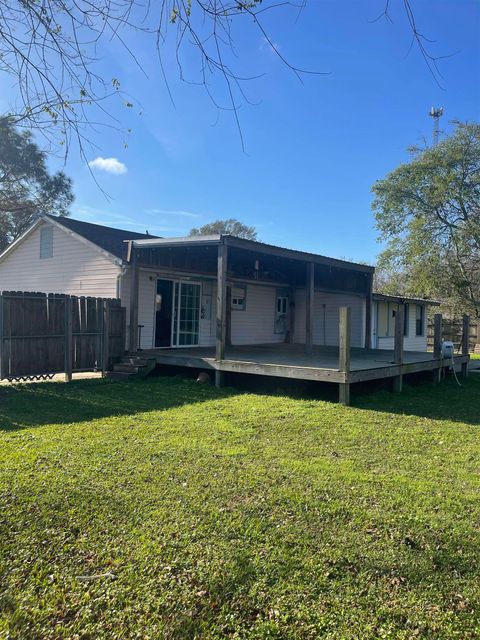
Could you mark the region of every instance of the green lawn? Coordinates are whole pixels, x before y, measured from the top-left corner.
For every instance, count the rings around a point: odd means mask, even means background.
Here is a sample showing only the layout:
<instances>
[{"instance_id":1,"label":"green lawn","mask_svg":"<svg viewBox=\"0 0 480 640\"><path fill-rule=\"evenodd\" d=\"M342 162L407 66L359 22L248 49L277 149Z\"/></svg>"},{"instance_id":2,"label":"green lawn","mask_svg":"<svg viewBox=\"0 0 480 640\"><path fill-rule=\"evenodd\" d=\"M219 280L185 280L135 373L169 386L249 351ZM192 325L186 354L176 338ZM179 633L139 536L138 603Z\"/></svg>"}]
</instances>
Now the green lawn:
<instances>
[{"instance_id":1,"label":"green lawn","mask_svg":"<svg viewBox=\"0 0 480 640\"><path fill-rule=\"evenodd\" d=\"M218 390L181 379L157 378L141 382L113 383L97 380L0 388L0 638L16 639L241 639L475 639L480 635L480 374L472 374L461 389L450 379L440 385L424 384L397 396L386 392L354 398L354 409L311 398L243 394L232 389Z\"/></svg>"}]
</instances>

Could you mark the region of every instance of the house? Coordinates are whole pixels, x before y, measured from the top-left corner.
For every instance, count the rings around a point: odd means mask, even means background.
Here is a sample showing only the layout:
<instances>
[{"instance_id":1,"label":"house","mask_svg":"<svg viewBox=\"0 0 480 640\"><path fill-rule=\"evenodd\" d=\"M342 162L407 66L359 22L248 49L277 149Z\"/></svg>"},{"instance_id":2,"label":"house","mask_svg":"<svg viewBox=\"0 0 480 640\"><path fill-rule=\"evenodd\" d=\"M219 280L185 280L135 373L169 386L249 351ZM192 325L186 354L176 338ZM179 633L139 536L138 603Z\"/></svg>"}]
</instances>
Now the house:
<instances>
[{"instance_id":1,"label":"house","mask_svg":"<svg viewBox=\"0 0 480 640\"><path fill-rule=\"evenodd\" d=\"M103 226L63 217L42 216L19 238L0 255L0 290L24 290L85 296L120 298L129 311L131 275L131 265L128 258L129 242L133 241L143 255L155 248L169 258L154 267L142 266L139 275L138 343L141 349L190 346L213 346L215 342L215 274L193 266L175 265L176 255L183 246L189 258L202 249L206 256L211 255L207 245L218 243L218 237L161 239L145 234ZM395 314L399 304L403 304L405 311L405 349L413 351L426 351L426 326L427 306L439 303L428 300L403 298L374 293L371 303L369 297L373 268L315 255L318 274L314 297L313 344L331 346L338 345L338 319L340 306L350 306L352 313L352 345L356 347L370 346L375 349L393 349ZM294 267L293 257L313 258L311 254L277 248L279 256L273 259L274 247L242 240L244 246L256 255L250 265L243 265L241 273L232 274L230 296L231 344L302 343L305 339L305 288L297 272L293 281L286 272ZM187 292L195 308L189 312L196 320L183 327L182 308L173 310L173 301L177 304ZM368 343L366 321L371 323L371 339ZM260 259L267 246L269 258ZM282 267L280 255L288 258Z\"/></svg>"},{"instance_id":2,"label":"house","mask_svg":"<svg viewBox=\"0 0 480 640\"><path fill-rule=\"evenodd\" d=\"M440 351L441 323L437 323L434 353L426 353L426 310L433 301L381 295L372 293L374 267L226 235L161 238L74 220L43 215L0 255L0 291L33 291L83 296L119 298L126 309L127 323L126 348L130 354L142 353L160 364L213 370L217 384L221 385L225 373L231 372L338 383L341 401L348 405L350 383L393 377L396 390L401 390L403 374L433 370L437 380L444 365ZM457 359L464 369L468 360L467 351Z\"/></svg>"},{"instance_id":3,"label":"house","mask_svg":"<svg viewBox=\"0 0 480 640\"><path fill-rule=\"evenodd\" d=\"M194 346L214 346L216 338L216 283L217 249L221 236L174 238L164 239L62 217L42 216L0 255L0 290L18 290L100 297L119 297L127 308L127 324L131 324L132 253L136 252L141 263L138 272L138 307L135 332L128 328L132 344L143 349ZM355 348L368 345L370 317L370 295L373 271L372 267L231 237L233 243L228 271L229 286L229 340L233 345L293 343L303 343L306 338L306 263L315 265L316 284L313 299L314 315L311 329L313 344L338 346L338 323L340 306L350 306L352 315L351 343Z\"/></svg>"}]
</instances>

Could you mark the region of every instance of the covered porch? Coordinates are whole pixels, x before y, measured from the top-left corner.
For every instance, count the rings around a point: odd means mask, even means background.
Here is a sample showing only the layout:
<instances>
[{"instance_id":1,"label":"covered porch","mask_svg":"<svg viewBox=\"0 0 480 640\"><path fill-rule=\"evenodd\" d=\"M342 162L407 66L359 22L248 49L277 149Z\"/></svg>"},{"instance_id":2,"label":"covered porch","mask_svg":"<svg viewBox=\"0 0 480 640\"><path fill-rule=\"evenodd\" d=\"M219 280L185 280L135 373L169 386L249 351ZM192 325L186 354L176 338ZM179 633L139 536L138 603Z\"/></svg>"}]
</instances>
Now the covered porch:
<instances>
[{"instance_id":1,"label":"covered porch","mask_svg":"<svg viewBox=\"0 0 480 640\"><path fill-rule=\"evenodd\" d=\"M395 391L401 391L404 375L421 371L432 371L436 380L440 380L445 363L441 351L441 316L437 316L434 353L404 350L404 314L401 306L395 317L395 332L392 350L370 349L372 318L372 267L227 236L200 236L191 238L130 240L129 257L131 264L130 344L132 353L138 350L139 279L141 272L148 272L151 283L166 279L174 284L174 303L169 302L170 313L166 334L167 342L160 348L141 348L141 355L154 358L158 364L213 370L216 386L223 386L225 373L231 372L305 380L338 383L340 403L350 404L350 384L382 378L392 378ZM211 303L204 306L211 318L208 322L211 332L202 344L203 299L210 297ZM454 360L467 374L468 344ZM333 298L337 301L330 307L335 313L325 314L325 301ZM248 291L260 292L249 298ZM321 314L322 306L324 313L322 333ZM263 339L266 327L268 340Z\"/></svg>"}]
</instances>

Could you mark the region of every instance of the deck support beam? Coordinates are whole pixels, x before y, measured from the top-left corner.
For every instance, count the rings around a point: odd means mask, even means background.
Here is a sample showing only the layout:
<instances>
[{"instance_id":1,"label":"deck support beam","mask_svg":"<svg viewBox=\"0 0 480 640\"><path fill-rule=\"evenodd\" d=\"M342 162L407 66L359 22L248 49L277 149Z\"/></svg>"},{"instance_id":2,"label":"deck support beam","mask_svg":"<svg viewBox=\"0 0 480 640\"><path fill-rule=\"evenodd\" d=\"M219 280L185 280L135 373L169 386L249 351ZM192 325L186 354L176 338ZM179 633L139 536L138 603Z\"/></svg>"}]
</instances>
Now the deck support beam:
<instances>
[{"instance_id":1,"label":"deck support beam","mask_svg":"<svg viewBox=\"0 0 480 640\"><path fill-rule=\"evenodd\" d=\"M136 251L133 249L131 257L131 275L130 310L129 343L130 351L137 351L140 345L138 343L138 319L139 297L139 266L137 260Z\"/></svg>"},{"instance_id":2,"label":"deck support beam","mask_svg":"<svg viewBox=\"0 0 480 640\"><path fill-rule=\"evenodd\" d=\"M463 317L463 322L462 345L462 355L467 356L469 355L470 325L470 319L469 315L464 314ZM467 377L468 375L468 361L461 364L461 370L462 376Z\"/></svg>"},{"instance_id":3,"label":"deck support beam","mask_svg":"<svg viewBox=\"0 0 480 640\"><path fill-rule=\"evenodd\" d=\"M339 370L345 374L345 382L339 383L339 402L343 405L348 406L350 403L350 382L348 381L350 368L350 353L351 331L351 311L350 307L341 307L339 311L340 314L339 319Z\"/></svg>"},{"instance_id":4,"label":"deck support beam","mask_svg":"<svg viewBox=\"0 0 480 640\"><path fill-rule=\"evenodd\" d=\"M219 363L224 359L227 334L227 266L228 252L227 247L223 242L218 246L217 265L217 287L216 310L216 343L215 360ZM217 387L222 386L224 379L223 372L216 370L215 375L215 383Z\"/></svg>"},{"instance_id":5,"label":"deck support beam","mask_svg":"<svg viewBox=\"0 0 480 640\"><path fill-rule=\"evenodd\" d=\"M441 357L442 347L442 314L435 314L434 319L434 359L438 361ZM441 381L442 367L433 370L433 380L437 383Z\"/></svg>"},{"instance_id":6,"label":"deck support beam","mask_svg":"<svg viewBox=\"0 0 480 640\"><path fill-rule=\"evenodd\" d=\"M403 362L404 332L404 304L399 304L396 311L395 320L394 349L394 361L395 365L400 365L400 371L402 370L401 366ZM396 392L401 392L403 388L403 374L401 373L393 378L393 390Z\"/></svg>"},{"instance_id":7,"label":"deck support beam","mask_svg":"<svg viewBox=\"0 0 480 640\"><path fill-rule=\"evenodd\" d=\"M307 271L306 278L307 276L306 295L306 312L305 351L310 356L313 352L313 335L314 313L314 293L315 279L314 275L315 269L315 265L312 261L307 264Z\"/></svg>"}]
</instances>

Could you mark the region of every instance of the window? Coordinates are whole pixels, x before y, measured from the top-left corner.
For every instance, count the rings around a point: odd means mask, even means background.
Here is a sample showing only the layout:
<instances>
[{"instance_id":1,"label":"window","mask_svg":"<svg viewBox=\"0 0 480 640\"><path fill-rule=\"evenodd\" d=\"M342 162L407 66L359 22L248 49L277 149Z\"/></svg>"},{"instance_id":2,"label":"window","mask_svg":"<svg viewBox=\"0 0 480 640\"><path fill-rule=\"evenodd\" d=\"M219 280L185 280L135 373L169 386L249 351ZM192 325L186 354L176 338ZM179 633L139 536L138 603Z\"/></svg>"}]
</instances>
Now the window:
<instances>
[{"instance_id":1,"label":"window","mask_svg":"<svg viewBox=\"0 0 480 640\"><path fill-rule=\"evenodd\" d=\"M288 298L284 296L280 296L278 297L277 298L277 316L284 315L286 315L287 311L288 303Z\"/></svg>"},{"instance_id":2,"label":"window","mask_svg":"<svg viewBox=\"0 0 480 640\"><path fill-rule=\"evenodd\" d=\"M231 308L235 310L246 310L246 286L232 286L231 301Z\"/></svg>"},{"instance_id":3,"label":"window","mask_svg":"<svg viewBox=\"0 0 480 640\"><path fill-rule=\"evenodd\" d=\"M416 336L423 336L424 334L424 322L425 312L424 314L425 309L423 305L416 305Z\"/></svg>"},{"instance_id":4,"label":"window","mask_svg":"<svg viewBox=\"0 0 480 640\"><path fill-rule=\"evenodd\" d=\"M41 227L40 234L40 259L47 259L53 257L53 227L51 226Z\"/></svg>"}]
</instances>

